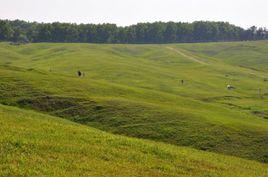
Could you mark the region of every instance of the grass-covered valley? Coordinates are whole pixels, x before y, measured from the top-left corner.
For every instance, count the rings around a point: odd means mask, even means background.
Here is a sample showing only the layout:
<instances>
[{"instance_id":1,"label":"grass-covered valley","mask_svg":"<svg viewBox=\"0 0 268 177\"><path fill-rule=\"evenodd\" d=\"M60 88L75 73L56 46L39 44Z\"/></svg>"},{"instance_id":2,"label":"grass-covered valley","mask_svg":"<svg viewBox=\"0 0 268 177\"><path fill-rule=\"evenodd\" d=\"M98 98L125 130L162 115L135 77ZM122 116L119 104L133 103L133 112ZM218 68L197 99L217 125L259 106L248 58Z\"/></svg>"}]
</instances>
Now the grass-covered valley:
<instances>
[{"instance_id":1,"label":"grass-covered valley","mask_svg":"<svg viewBox=\"0 0 268 177\"><path fill-rule=\"evenodd\" d=\"M8 43L0 43L0 110L1 134L4 136L0 138L1 153L0 168L2 176L23 173L27 175L48 175L69 176L80 174L96 175L129 176L190 176L266 176L268 157L268 41L250 42L185 44L141 45L39 43L15 46ZM77 77L78 69L84 73L84 77ZM228 90L226 85L233 85L235 89Z\"/></svg>"}]
</instances>

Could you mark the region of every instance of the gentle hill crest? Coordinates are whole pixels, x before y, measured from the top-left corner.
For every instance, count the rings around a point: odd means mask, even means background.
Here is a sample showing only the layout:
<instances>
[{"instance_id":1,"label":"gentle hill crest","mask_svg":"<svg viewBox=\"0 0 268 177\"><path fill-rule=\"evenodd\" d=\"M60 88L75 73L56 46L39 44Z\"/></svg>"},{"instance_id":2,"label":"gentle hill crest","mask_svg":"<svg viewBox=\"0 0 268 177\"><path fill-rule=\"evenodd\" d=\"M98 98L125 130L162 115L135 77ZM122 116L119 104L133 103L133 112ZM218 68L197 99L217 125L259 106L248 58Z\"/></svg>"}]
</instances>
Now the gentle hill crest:
<instances>
[{"instance_id":1,"label":"gentle hill crest","mask_svg":"<svg viewBox=\"0 0 268 177\"><path fill-rule=\"evenodd\" d=\"M38 113L0 105L0 123L1 127L0 131L1 135L0 140L0 167L1 175L6 176L65 176L75 176L79 175L86 176L169 176L218 176L225 177L232 176L237 177L248 176L265 177L268 172L267 165L242 159L194 150L189 148L179 147L164 144L112 135L98 130L77 124L58 118Z\"/></svg>"}]
</instances>

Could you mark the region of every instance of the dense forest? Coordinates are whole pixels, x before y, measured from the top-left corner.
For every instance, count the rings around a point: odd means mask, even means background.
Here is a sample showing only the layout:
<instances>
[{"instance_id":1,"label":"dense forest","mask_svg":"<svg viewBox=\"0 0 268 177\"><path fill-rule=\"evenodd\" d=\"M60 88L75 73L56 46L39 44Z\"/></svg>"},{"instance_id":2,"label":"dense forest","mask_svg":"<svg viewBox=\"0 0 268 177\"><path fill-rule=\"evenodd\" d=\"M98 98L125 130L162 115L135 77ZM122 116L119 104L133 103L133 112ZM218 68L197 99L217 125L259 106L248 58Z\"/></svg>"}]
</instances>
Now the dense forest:
<instances>
[{"instance_id":1,"label":"dense forest","mask_svg":"<svg viewBox=\"0 0 268 177\"><path fill-rule=\"evenodd\" d=\"M47 23L27 22L19 20L9 21L11 20L0 20L0 41L27 42L71 42L94 43L168 43L191 42L227 41L258 40L268 39L268 32L266 28L258 28L254 26L248 29L244 29L226 22L219 22L199 21L191 23L171 22L139 23L135 25L124 27L119 27L114 24L79 24L61 23L57 22L53 23Z\"/></svg>"}]
</instances>

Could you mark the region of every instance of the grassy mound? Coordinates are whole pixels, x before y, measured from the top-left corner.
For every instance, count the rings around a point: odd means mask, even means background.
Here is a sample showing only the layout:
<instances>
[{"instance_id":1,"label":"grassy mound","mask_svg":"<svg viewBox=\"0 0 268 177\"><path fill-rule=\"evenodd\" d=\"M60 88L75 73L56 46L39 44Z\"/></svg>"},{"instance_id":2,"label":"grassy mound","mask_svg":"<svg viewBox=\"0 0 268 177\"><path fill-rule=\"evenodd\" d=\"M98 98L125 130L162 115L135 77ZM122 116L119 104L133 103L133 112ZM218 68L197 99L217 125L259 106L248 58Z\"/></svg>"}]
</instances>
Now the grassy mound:
<instances>
[{"instance_id":1,"label":"grassy mound","mask_svg":"<svg viewBox=\"0 0 268 177\"><path fill-rule=\"evenodd\" d=\"M189 148L185 148L168 145L118 136L113 135L91 128L77 124L68 121L38 113L0 105L0 123L1 127L0 131L1 135L0 140L0 175L3 176L222 176L250 176L263 177L267 175L268 171L268 165L260 163L221 155L194 150Z\"/></svg>"}]
</instances>

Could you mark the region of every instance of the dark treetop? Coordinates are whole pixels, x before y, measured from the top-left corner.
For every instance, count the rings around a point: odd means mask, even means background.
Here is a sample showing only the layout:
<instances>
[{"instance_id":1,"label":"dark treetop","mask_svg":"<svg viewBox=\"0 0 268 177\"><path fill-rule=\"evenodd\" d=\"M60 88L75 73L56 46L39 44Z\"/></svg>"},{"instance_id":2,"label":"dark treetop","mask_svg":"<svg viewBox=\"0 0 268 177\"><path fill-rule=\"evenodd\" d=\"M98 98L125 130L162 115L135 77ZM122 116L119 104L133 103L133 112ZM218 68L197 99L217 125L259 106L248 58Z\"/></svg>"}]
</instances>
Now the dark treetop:
<instances>
[{"instance_id":1,"label":"dark treetop","mask_svg":"<svg viewBox=\"0 0 268 177\"><path fill-rule=\"evenodd\" d=\"M94 43L169 43L192 42L226 41L257 40L268 39L268 31L264 28L258 28L254 26L248 29L244 29L226 22L219 22L199 21L191 23L171 22L139 23L135 25L124 27L119 27L114 24L83 24L57 23L59 22L51 23L44 23L28 22L17 20L13 21L7 20L0 20L0 41L27 42L71 42Z\"/></svg>"}]
</instances>

